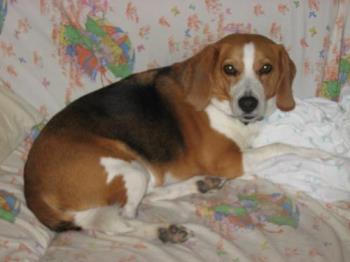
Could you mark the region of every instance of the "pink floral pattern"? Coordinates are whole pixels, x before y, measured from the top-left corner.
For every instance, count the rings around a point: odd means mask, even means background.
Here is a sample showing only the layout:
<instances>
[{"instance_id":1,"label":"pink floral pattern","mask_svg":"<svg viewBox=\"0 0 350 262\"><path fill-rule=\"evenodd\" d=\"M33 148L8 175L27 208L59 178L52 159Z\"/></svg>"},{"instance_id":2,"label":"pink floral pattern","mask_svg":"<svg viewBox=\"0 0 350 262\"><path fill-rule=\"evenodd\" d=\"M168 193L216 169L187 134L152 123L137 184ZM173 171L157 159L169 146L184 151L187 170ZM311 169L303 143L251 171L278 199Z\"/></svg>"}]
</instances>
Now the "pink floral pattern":
<instances>
[{"instance_id":1,"label":"pink floral pattern","mask_svg":"<svg viewBox=\"0 0 350 262\"><path fill-rule=\"evenodd\" d=\"M350 70L350 23L346 16L349 10L349 2L345 0L319 1L320 0L292 1L273 0L268 2L215 0L191 1L182 1L168 0L151 4L130 0L111 1L107 0L70 0L58 1L38 0L29 4L16 1L3 1L7 11L0 37L0 51L3 55L0 70L4 82L38 108L44 106L51 115L75 98L92 90L118 80L121 76L155 67L167 65L186 58L199 51L204 45L217 40L228 34L242 32L263 34L276 41L284 44L297 65L298 71L294 86L296 95L300 97L322 96L333 100L337 100L344 86L349 86ZM94 30L93 24L112 37L103 37L103 33ZM111 27L115 29L115 36L111 36ZM119 41L127 38L127 42Z\"/></svg>"}]
</instances>

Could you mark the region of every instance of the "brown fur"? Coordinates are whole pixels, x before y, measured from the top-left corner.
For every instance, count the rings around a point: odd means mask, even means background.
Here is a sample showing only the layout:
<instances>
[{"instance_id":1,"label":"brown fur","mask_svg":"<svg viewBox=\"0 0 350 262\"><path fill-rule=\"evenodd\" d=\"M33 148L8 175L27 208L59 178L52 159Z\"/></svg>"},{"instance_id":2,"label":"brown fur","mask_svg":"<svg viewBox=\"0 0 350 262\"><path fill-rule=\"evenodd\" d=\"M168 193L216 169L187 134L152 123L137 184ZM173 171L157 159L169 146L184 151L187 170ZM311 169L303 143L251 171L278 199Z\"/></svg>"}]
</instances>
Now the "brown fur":
<instances>
[{"instance_id":1,"label":"brown fur","mask_svg":"<svg viewBox=\"0 0 350 262\"><path fill-rule=\"evenodd\" d=\"M169 172L175 177L181 180L197 175L205 174L230 178L234 178L242 175L242 156L238 146L223 135L212 129L207 116L203 109L209 102L210 98L215 97L221 100L229 100L228 87L238 81L240 77L228 77L222 71L223 63L228 62L233 62L239 70L243 70L242 57L242 47L245 42L252 41L257 45L256 62L256 71L264 63L268 62L273 63L276 70L270 76L262 76L260 80L264 86L267 99L277 94L277 106L283 110L291 110L294 106L294 101L291 94L291 85L295 72L295 66L286 53L284 48L261 36L241 35L233 35L207 47L197 55L181 63L177 63L170 68L168 73L161 74L157 70L153 70L135 75L134 78L141 83L154 85L160 93L169 103L179 125L184 139L185 148L171 161L158 163L148 161L121 141L96 136L81 128L75 123L73 115L67 126L58 128L53 122L49 122L31 149L25 168L25 194L28 206L45 225L54 230L67 229L75 229L71 222L72 218L70 211L76 211L118 203L121 207L127 202L126 189L122 177L116 177L111 183L106 184L107 174L99 162L102 157L112 157L128 161L135 160L139 161L150 169L156 177L158 186L163 184L165 172Z\"/></svg>"}]
</instances>

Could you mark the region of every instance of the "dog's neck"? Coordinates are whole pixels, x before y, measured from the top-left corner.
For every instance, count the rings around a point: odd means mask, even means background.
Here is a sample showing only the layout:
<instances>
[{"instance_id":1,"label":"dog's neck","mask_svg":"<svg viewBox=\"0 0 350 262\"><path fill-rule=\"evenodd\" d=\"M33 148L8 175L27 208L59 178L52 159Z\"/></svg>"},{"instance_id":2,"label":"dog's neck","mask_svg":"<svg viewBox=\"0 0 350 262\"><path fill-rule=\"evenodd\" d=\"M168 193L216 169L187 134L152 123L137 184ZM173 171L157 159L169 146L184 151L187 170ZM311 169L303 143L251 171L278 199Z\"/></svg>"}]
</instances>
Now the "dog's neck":
<instances>
[{"instance_id":1,"label":"dog's neck","mask_svg":"<svg viewBox=\"0 0 350 262\"><path fill-rule=\"evenodd\" d=\"M260 128L263 124L263 121L253 122L255 123L250 123L246 125L236 118L234 118L227 114L220 108L211 103L205 108L205 111L208 116L210 125L213 129L222 134L237 144L242 151L250 147L254 139L258 134Z\"/></svg>"}]
</instances>

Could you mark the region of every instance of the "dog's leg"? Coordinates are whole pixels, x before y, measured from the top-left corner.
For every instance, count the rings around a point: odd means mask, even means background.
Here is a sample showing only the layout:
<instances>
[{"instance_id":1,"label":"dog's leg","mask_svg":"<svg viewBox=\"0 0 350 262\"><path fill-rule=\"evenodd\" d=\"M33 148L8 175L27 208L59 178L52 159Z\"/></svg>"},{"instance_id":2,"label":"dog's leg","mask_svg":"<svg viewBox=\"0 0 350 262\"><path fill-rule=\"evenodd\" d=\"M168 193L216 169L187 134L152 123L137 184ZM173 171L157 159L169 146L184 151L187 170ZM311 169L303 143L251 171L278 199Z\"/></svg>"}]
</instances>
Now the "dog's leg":
<instances>
[{"instance_id":1,"label":"dog's leg","mask_svg":"<svg viewBox=\"0 0 350 262\"><path fill-rule=\"evenodd\" d=\"M156 188L149 194L145 196L145 201L148 202L163 200L170 200L189 195L199 193L205 193L211 190L221 188L224 184L226 180L220 177L204 176L196 176L184 181L183 181L169 185Z\"/></svg>"},{"instance_id":2,"label":"dog's leg","mask_svg":"<svg viewBox=\"0 0 350 262\"><path fill-rule=\"evenodd\" d=\"M101 207L74 213L74 223L82 228L99 230L111 234L127 234L133 236L142 237L150 239L159 239L163 242L178 243L184 242L190 237L191 233L184 227L177 225L172 225L163 223L159 224L147 223L134 219L139 205L147 190L150 175L146 169L136 161L130 162L113 158L101 158L101 164L105 169L107 173L107 183L111 182L116 176L122 176L125 184L127 199L125 206L121 208L114 206Z\"/></svg>"},{"instance_id":3,"label":"dog's leg","mask_svg":"<svg viewBox=\"0 0 350 262\"><path fill-rule=\"evenodd\" d=\"M187 240L193 233L182 226L163 223L148 223L134 219L129 219L120 215L120 209L116 206L106 206L77 212L73 212L74 224L84 229L91 229L100 231L110 235L118 235L122 234L149 239L149 240L158 239L163 242L176 243L181 243Z\"/></svg>"},{"instance_id":4,"label":"dog's leg","mask_svg":"<svg viewBox=\"0 0 350 262\"><path fill-rule=\"evenodd\" d=\"M287 154L294 154L302 157L309 158L316 158L320 159L325 160L332 158L333 156L332 154L316 149L307 148L303 147L298 147L286 144L278 143L273 144L264 146L258 148L254 148L248 149L243 152L243 169L245 174L250 174L257 170L254 169L258 164L263 162L271 158Z\"/></svg>"},{"instance_id":5,"label":"dog's leg","mask_svg":"<svg viewBox=\"0 0 350 262\"><path fill-rule=\"evenodd\" d=\"M136 215L137 209L139 205L147 190L149 178L149 174L147 170L141 165L136 161L128 162L123 160L112 158L102 158L101 163L104 167L106 171L108 176L107 183L111 182L116 176L122 176L127 196L127 201L125 205L122 210L122 215L128 218L134 218Z\"/></svg>"}]
</instances>

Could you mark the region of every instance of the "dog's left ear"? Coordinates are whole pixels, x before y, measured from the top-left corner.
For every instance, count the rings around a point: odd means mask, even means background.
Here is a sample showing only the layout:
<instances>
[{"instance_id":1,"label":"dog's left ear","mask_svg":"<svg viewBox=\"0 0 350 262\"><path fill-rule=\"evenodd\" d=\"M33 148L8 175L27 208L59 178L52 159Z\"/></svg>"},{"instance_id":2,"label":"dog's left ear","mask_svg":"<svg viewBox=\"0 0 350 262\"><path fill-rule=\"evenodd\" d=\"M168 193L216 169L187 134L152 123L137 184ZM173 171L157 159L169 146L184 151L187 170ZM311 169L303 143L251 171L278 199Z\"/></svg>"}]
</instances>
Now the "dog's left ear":
<instances>
[{"instance_id":1,"label":"dog's left ear","mask_svg":"<svg viewBox=\"0 0 350 262\"><path fill-rule=\"evenodd\" d=\"M201 111L208 105L210 98L212 86L215 84L214 81L215 66L217 62L219 50L213 45L209 45L197 54L184 62L180 74L179 78L181 83L183 87L184 92L185 100L195 107L196 110Z\"/></svg>"},{"instance_id":2,"label":"dog's left ear","mask_svg":"<svg viewBox=\"0 0 350 262\"><path fill-rule=\"evenodd\" d=\"M296 68L294 62L290 58L288 54L283 45L279 45L280 50L279 51L279 57L280 77L278 81L277 89L276 94L276 103L278 108L283 111L288 111L292 110L295 106L295 101L293 95L292 89L292 85L296 72Z\"/></svg>"}]
</instances>

